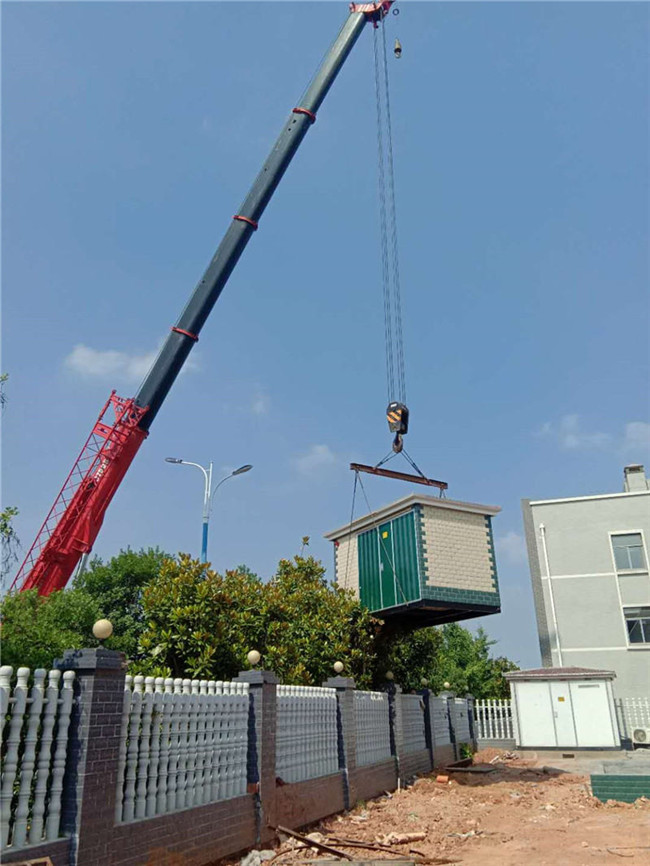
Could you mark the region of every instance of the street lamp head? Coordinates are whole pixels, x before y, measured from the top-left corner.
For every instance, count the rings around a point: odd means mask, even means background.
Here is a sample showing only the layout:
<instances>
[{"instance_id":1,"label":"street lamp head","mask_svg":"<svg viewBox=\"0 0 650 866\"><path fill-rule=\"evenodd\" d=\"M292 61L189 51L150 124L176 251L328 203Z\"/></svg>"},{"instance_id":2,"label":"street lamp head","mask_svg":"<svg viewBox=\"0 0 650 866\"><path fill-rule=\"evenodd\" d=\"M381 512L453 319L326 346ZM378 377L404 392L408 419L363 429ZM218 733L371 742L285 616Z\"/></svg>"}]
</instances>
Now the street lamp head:
<instances>
[{"instance_id":1,"label":"street lamp head","mask_svg":"<svg viewBox=\"0 0 650 866\"><path fill-rule=\"evenodd\" d=\"M231 475L234 476L242 474L251 470L254 467L250 464L245 464L232 472Z\"/></svg>"},{"instance_id":2,"label":"street lamp head","mask_svg":"<svg viewBox=\"0 0 650 866\"><path fill-rule=\"evenodd\" d=\"M179 458L171 457L166 457L164 461L170 463L175 464L179 464L183 463L183 460Z\"/></svg>"}]
</instances>

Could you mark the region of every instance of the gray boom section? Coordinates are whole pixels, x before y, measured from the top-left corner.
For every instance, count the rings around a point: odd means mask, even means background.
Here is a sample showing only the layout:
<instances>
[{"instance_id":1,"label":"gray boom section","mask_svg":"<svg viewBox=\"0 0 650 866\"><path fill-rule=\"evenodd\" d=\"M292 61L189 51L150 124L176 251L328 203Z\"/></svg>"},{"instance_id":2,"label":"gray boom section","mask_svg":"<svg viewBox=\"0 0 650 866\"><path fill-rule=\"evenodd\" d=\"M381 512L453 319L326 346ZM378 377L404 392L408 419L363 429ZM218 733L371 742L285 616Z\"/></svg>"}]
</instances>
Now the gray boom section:
<instances>
[{"instance_id":1,"label":"gray boom section","mask_svg":"<svg viewBox=\"0 0 650 866\"><path fill-rule=\"evenodd\" d=\"M194 335L198 336L213 307L254 231L253 226L243 221L233 220L209 265L195 289L175 327ZM312 122L308 115L292 112L237 214L258 222ZM135 397L137 406L148 408L139 425L142 429L148 430L189 354L194 344L194 339L176 331L170 331L157 358ZM368 20L364 12L351 12L298 105L315 114L321 104Z\"/></svg>"}]
</instances>

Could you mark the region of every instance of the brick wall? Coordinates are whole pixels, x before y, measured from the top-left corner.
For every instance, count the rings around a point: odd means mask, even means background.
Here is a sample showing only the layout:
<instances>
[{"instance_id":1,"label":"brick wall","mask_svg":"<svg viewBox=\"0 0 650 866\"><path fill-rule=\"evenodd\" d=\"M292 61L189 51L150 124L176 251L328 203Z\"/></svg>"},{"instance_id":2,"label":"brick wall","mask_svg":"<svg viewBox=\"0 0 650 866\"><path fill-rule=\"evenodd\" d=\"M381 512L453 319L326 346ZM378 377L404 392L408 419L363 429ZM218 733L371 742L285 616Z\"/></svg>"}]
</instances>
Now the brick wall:
<instances>
[{"instance_id":1,"label":"brick wall","mask_svg":"<svg viewBox=\"0 0 650 866\"><path fill-rule=\"evenodd\" d=\"M340 772L337 774L278 787L276 791L276 809L277 823L292 828L304 826L332 814L345 809L343 783Z\"/></svg>"},{"instance_id":2,"label":"brick wall","mask_svg":"<svg viewBox=\"0 0 650 866\"><path fill-rule=\"evenodd\" d=\"M433 587L438 586L455 588L470 591L495 592L492 562L490 558L489 535L484 515L424 506L422 520L424 532L424 544L427 569L426 574L426 584Z\"/></svg>"}]
</instances>

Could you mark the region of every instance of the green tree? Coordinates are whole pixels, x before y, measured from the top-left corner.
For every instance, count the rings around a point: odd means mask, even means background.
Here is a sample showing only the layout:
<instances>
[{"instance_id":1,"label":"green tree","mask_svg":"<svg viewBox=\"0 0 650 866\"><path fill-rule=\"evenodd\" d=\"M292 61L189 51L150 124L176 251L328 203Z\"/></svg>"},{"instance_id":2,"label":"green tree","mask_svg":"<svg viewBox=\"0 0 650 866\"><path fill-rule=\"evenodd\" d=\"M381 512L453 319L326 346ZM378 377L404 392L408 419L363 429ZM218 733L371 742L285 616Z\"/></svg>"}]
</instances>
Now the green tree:
<instances>
[{"instance_id":1,"label":"green tree","mask_svg":"<svg viewBox=\"0 0 650 866\"><path fill-rule=\"evenodd\" d=\"M13 520L19 513L17 508L12 506L8 506L0 511L0 543L2 550L0 570L3 578L7 574L11 567L16 561L18 557L17 552L20 545L20 542L13 525Z\"/></svg>"},{"instance_id":2,"label":"green tree","mask_svg":"<svg viewBox=\"0 0 650 866\"><path fill-rule=\"evenodd\" d=\"M348 591L327 584L322 565L311 557L281 561L275 576L266 584L246 569L229 571L222 576L184 554L178 560L165 562L159 575L144 591L143 602L148 625L140 644L148 655L146 669L152 672L222 679L231 678L246 665L246 653L252 649L260 650L265 667L274 671L283 682L297 684L318 684L331 675L333 661L343 660L346 673L355 678L361 687L370 685L376 660L375 637L379 625Z\"/></svg>"},{"instance_id":3,"label":"green tree","mask_svg":"<svg viewBox=\"0 0 650 866\"><path fill-rule=\"evenodd\" d=\"M18 557L17 552L20 546L20 541L17 535L12 521L19 513L17 507L9 506L0 511L0 545L1 549L0 566L0 574L3 580L5 576ZM9 374L0 374L0 408L4 409L7 402L5 387Z\"/></svg>"},{"instance_id":4,"label":"green tree","mask_svg":"<svg viewBox=\"0 0 650 866\"><path fill-rule=\"evenodd\" d=\"M73 587L77 590L85 593L94 600L102 616L110 620L114 628L113 636L106 642L106 647L124 652L132 661L139 657L139 641L146 625L142 603L143 588L158 576L163 564L170 556L157 548L143 549L137 552L127 548L104 563L98 556L92 560L87 570L74 580Z\"/></svg>"},{"instance_id":5,"label":"green tree","mask_svg":"<svg viewBox=\"0 0 650 866\"><path fill-rule=\"evenodd\" d=\"M503 674L508 671L518 670L518 666L513 662L503 657L491 658L489 649L497 642L490 640L481 626L475 635L457 623L451 623L443 627L442 634L443 641L439 656L439 671L443 681L449 681L452 690L460 694L470 693L478 699L509 697L509 688Z\"/></svg>"},{"instance_id":6,"label":"green tree","mask_svg":"<svg viewBox=\"0 0 650 866\"><path fill-rule=\"evenodd\" d=\"M403 629L396 632L386 634L385 639L380 641L380 662L375 678L378 682L385 680L385 673L390 670L394 675L395 682L399 684L405 692L416 691L422 688L422 680L426 679L431 689L436 692L441 690L444 679L439 669L439 656L443 641L442 633L439 628L429 627L411 631Z\"/></svg>"},{"instance_id":7,"label":"green tree","mask_svg":"<svg viewBox=\"0 0 650 866\"><path fill-rule=\"evenodd\" d=\"M97 642L92 633L92 625L101 616L97 603L85 592L78 590L66 590L55 592L46 597L38 595L37 589L23 592L6 594L0 605L0 616L2 620L2 663L16 667L21 666L51 668L54 659L62 656L64 650L96 646Z\"/></svg>"}]
</instances>

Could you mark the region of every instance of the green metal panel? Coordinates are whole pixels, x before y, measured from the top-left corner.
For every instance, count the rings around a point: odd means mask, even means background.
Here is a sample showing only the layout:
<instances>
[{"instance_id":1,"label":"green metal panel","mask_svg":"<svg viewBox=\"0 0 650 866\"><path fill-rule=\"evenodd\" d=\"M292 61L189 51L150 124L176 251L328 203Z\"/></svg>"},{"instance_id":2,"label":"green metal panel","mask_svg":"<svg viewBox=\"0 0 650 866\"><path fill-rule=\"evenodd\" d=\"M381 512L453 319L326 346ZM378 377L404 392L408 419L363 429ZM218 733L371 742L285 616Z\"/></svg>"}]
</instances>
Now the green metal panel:
<instances>
[{"instance_id":1,"label":"green metal panel","mask_svg":"<svg viewBox=\"0 0 650 866\"><path fill-rule=\"evenodd\" d=\"M401 604L420 599L420 588L415 513L411 511L396 518L391 521L394 556L394 565L396 577L396 603Z\"/></svg>"},{"instance_id":2,"label":"green metal panel","mask_svg":"<svg viewBox=\"0 0 650 866\"><path fill-rule=\"evenodd\" d=\"M381 599L379 581L379 553L377 535L377 530L374 528L358 535L359 594L361 603L373 611L381 608Z\"/></svg>"},{"instance_id":3,"label":"green metal panel","mask_svg":"<svg viewBox=\"0 0 650 866\"><path fill-rule=\"evenodd\" d=\"M395 606L396 602L396 586L394 566L395 560L395 554L393 542L392 521L382 524L379 528L379 560L381 596L381 609L385 608Z\"/></svg>"},{"instance_id":4,"label":"green metal panel","mask_svg":"<svg viewBox=\"0 0 650 866\"><path fill-rule=\"evenodd\" d=\"M418 526L415 513L412 511L358 535L359 593L361 602L372 611L379 611L421 598L417 536Z\"/></svg>"}]
</instances>

